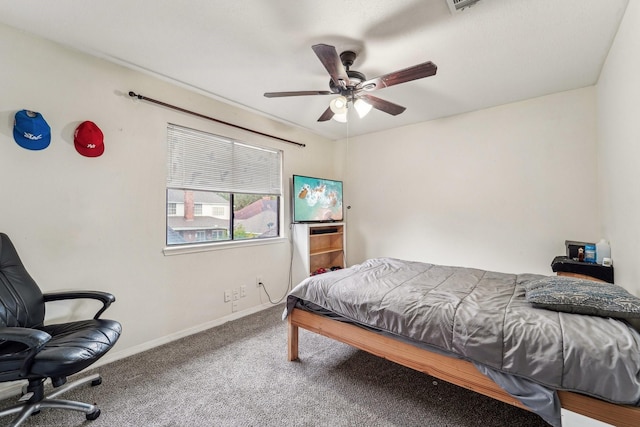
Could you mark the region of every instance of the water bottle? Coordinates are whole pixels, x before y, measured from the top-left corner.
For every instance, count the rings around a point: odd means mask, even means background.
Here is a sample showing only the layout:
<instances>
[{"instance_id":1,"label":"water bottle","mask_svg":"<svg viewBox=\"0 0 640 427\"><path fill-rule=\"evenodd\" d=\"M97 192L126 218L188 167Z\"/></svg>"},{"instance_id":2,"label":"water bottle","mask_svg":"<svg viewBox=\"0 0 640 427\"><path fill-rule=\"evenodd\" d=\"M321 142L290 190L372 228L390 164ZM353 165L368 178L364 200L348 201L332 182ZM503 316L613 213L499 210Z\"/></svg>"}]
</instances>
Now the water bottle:
<instances>
[{"instance_id":1,"label":"water bottle","mask_svg":"<svg viewBox=\"0 0 640 427\"><path fill-rule=\"evenodd\" d=\"M611 252L609 243L604 239L601 239L596 245L596 263L602 265L603 263L604 258L611 258Z\"/></svg>"}]
</instances>

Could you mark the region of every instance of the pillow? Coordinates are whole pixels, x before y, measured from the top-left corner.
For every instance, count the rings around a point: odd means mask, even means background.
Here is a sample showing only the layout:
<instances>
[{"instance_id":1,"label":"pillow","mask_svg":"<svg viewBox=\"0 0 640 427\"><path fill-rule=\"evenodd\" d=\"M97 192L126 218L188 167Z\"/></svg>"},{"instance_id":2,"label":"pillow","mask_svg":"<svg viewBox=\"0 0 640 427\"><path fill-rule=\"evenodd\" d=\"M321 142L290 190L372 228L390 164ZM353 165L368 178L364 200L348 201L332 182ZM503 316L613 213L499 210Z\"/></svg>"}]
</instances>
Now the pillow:
<instances>
[{"instance_id":1,"label":"pillow","mask_svg":"<svg viewBox=\"0 0 640 427\"><path fill-rule=\"evenodd\" d=\"M613 284L562 276L550 276L532 281L524 284L526 294L525 299L535 307L557 311L616 318L640 318L640 299L631 294L621 287Z\"/></svg>"}]
</instances>

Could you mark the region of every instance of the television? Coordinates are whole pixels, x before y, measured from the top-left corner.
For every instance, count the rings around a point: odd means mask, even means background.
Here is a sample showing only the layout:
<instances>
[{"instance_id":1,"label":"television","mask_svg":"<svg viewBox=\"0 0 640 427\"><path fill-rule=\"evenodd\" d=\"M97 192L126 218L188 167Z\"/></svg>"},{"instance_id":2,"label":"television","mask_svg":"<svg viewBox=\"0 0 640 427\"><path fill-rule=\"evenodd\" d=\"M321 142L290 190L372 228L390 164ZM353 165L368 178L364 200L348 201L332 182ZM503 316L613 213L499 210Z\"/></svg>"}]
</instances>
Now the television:
<instances>
[{"instance_id":1,"label":"television","mask_svg":"<svg viewBox=\"0 0 640 427\"><path fill-rule=\"evenodd\" d=\"M293 175L292 182L292 197L293 219L293 223L337 222L343 220L343 185L342 181L297 175Z\"/></svg>"}]
</instances>

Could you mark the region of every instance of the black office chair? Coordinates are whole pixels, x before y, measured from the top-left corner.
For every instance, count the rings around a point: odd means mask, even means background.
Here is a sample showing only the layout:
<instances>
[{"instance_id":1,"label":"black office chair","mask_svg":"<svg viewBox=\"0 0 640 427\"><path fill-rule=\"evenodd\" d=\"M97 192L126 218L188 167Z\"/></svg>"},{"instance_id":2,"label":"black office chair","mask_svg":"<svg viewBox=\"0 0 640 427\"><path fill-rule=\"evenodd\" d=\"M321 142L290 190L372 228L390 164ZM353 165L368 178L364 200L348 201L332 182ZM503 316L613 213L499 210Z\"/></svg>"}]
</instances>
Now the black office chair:
<instances>
[{"instance_id":1,"label":"black office chair","mask_svg":"<svg viewBox=\"0 0 640 427\"><path fill-rule=\"evenodd\" d=\"M59 395L82 384L99 385L102 380L98 373L60 387L68 381L66 377L79 372L94 363L113 347L121 333L121 326L118 322L98 318L116 299L112 294L96 291L82 291L60 292L43 294L24 267L12 243L6 234L0 232L0 382L23 380L28 381L18 404L0 412L0 417L11 414L19 414L9 426L18 426L31 415L45 408L69 409L84 412L87 420L95 420L100 414L100 409L95 405L74 401L54 399ZM45 302L79 298L95 299L102 302L102 306L92 319L44 326ZM45 397L44 386L46 378L50 378L55 391Z\"/></svg>"}]
</instances>

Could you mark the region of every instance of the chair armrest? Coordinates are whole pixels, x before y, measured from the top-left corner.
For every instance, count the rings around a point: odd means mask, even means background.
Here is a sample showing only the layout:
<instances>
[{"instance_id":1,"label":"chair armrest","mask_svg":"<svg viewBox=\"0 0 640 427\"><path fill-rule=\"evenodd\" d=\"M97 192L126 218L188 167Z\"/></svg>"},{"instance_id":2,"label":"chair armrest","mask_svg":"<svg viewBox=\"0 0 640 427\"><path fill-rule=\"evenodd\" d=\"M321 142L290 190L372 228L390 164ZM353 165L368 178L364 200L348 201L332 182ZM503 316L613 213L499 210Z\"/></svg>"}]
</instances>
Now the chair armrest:
<instances>
[{"instance_id":1,"label":"chair armrest","mask_svg":"<svg viewBox=\"0 0 640 427\"><path fill-rule=\"evenodd\" d=\"M94 319L98 319L101 314L109 307L111 303L115 301L115 296L110 293L99 291L66 291L62 292L52 292L43 294L44 302L56 301L74 299L95 299L100 301L103 303L103 307L94 315Z\"/></svg>"},{"instance_id":2,"label":"chair armrest","mask_svg":"<svg viewBox=\"0 0 640 427\"><path fill-rule=\"evenodd\" d=\"M20 371L23 376L29 372L33 360L36 355L52 337L46 332L35 329L18 327L0 327L0 340L22 343L27 346L25 358Z\"/></svg>"},{"instance_id":3,"label":"chair armrest","mask_svg":"<svg viewBox=\"0 0 640 427\"><path fill-rule=\"evenodd\" d=\"M26 345L30 348L34 348L39 349L51 339L51 336L46 332L35 329L19 327L0 327L0 340L13 341L22 343Z\"/></svg>"}]
</instances>

